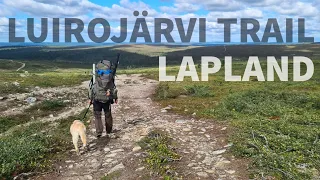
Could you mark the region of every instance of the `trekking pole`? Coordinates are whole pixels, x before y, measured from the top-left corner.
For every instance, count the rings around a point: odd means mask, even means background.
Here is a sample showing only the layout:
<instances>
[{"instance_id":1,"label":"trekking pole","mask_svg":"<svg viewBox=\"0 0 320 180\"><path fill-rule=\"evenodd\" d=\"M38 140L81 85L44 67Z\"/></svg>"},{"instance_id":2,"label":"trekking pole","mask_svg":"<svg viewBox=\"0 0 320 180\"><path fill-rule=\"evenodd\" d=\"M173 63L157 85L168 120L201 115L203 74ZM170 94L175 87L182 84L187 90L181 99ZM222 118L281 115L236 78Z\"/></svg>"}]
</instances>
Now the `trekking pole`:
<instances>
[{"instance_id":1,"label":"trekking pole","mask_svg":"<svg viewBox=\"0 0 320 180\"><path fill-rule=\"evenodd\" d=\"M92 73L93 84L94 84L96 80L95 75L96 71L95 73L96 69L96 68L95 64L93 64Z\"/></svg>"}]
</instances>

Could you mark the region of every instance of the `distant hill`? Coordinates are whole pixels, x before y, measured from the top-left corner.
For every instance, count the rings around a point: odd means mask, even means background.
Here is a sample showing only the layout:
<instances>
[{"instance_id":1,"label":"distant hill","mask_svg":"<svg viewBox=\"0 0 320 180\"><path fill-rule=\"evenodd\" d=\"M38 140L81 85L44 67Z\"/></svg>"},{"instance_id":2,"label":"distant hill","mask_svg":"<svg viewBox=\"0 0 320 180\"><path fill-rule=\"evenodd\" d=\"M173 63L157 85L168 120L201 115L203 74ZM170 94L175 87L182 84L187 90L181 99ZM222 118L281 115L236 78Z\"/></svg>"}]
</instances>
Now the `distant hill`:
<instances>
[{"instance_id":1,"label":"distant hill","mask_svg":"<svg viewBox=\"0 0 320 180\"><path fill-rule=\"evenodd\" d=\"M0 59L6 59L24 61L43 61L88 64L104 59L116 59L116 54L121 52L121 66L126 67L132 67L153 66L158 65L158 56L167 56L167 60L168 64L179 64L181 61L183 56L193 56L196 61L199 62L201 56L215 56L221 58L225 56L232 56L238 60L244 60L248 59L248 56L258 56L262 57L273 56L279 57L284 56L304 56L319 60L320 58L320 48L319 44L303 44L299 45L234 45L198 46L165 45L127 45L105 46L22 46L0 47Z\"/></svg>"}]
</instances>

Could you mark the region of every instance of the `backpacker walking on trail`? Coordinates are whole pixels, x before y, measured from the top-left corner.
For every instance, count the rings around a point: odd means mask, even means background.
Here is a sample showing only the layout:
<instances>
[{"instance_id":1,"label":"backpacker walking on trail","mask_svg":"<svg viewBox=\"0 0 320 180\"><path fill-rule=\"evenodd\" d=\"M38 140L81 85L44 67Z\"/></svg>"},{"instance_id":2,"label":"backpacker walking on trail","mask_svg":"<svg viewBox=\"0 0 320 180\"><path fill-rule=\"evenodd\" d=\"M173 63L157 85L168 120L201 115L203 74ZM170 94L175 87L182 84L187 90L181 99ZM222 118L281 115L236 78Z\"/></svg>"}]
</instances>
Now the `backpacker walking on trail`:
<instances>
[{"instance_id":1,"label":"backpacker walking on trail","mask_svg":"<svg viewBox=\"0 0 320 180\"><path fill-rule=\"evenodd\" d=\"M119 62L120 53L118 55L116 64L108 60L102 60L96 64L92 80L91 79L90 86L89 97L91 101L90 103L93 103L94 116L95 120L96 134L98 138L102 136L103 131L102 114L102 109L105 115L105 119L106 133L108 134L112 133L113 121L111 110L111 105L118 102L117 91L114 80L116 74L116 70Z\"/></svg>"}]
</instances>

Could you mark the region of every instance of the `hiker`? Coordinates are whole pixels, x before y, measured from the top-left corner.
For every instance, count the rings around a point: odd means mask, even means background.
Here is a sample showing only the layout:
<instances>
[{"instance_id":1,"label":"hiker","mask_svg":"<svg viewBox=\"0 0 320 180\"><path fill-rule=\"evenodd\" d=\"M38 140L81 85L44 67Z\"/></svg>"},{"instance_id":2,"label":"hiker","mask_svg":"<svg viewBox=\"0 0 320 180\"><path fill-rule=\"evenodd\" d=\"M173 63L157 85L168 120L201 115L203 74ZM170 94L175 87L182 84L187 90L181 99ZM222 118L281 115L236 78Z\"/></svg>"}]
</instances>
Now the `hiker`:
<instances>
[{"instance_id":1,"label":"hiker","mask_svg":"<svg viewBox=\"0 0 320 180\"><path fill-rule=\"evenodd\" d=\"M117 91L114 80L116 73L117 66L119 61L119 53L118 58L116 63L112 63L112 62L107 60L103 60L97 63L95 67L95 71L93 76L96 76L92 80L90 84L90 88L89 95L90 101L93 105L94 115L95 121L96 135L98 138L102 136L103 131L102 114L102 110L104 111L105 119L106 133L111 135L112 131L113 121L111 110L111 105L118 102Z\"/></svg>"}]
</instances>

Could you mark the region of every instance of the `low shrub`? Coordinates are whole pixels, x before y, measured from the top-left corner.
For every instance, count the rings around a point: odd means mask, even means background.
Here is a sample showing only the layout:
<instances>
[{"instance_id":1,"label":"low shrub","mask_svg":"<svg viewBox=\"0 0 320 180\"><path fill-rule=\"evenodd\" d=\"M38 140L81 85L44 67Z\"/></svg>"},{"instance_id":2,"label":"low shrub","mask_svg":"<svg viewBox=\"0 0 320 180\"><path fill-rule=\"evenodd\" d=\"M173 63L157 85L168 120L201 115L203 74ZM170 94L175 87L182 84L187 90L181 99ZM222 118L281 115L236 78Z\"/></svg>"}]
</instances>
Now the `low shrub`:
<instances>
[{"instance_id":1,"label":"low shrub","mask_svg":"<svg viewBox=\"0 0 320 180\"><path fill-rule=\"evenodd\" d=\"M236 155L252 157L253 174L258 178L265 175L270 175L282 179L310 179L318 173L320 169L320 143L319 139L320 131L320 114L315 105L315 98L306 93L277 92L261 90L250 90L244 92L233 94L223 100L214 111L215 115L221 119L230 119L238 129L231 139L234 142L233 151Z\"/></svg>"},{"instance_id":2,"label":"low shrub","mask_svg":"<svg viewBox=\"0 0 320 180\"><path fill-rule=\"evenodd\" d=\"M201 85L191 85L189 86L185 86L185 89L188 94L191 95L199 97L213 97L214 95L214 94L209 86Z\"/></svg>"}]
</instances>

